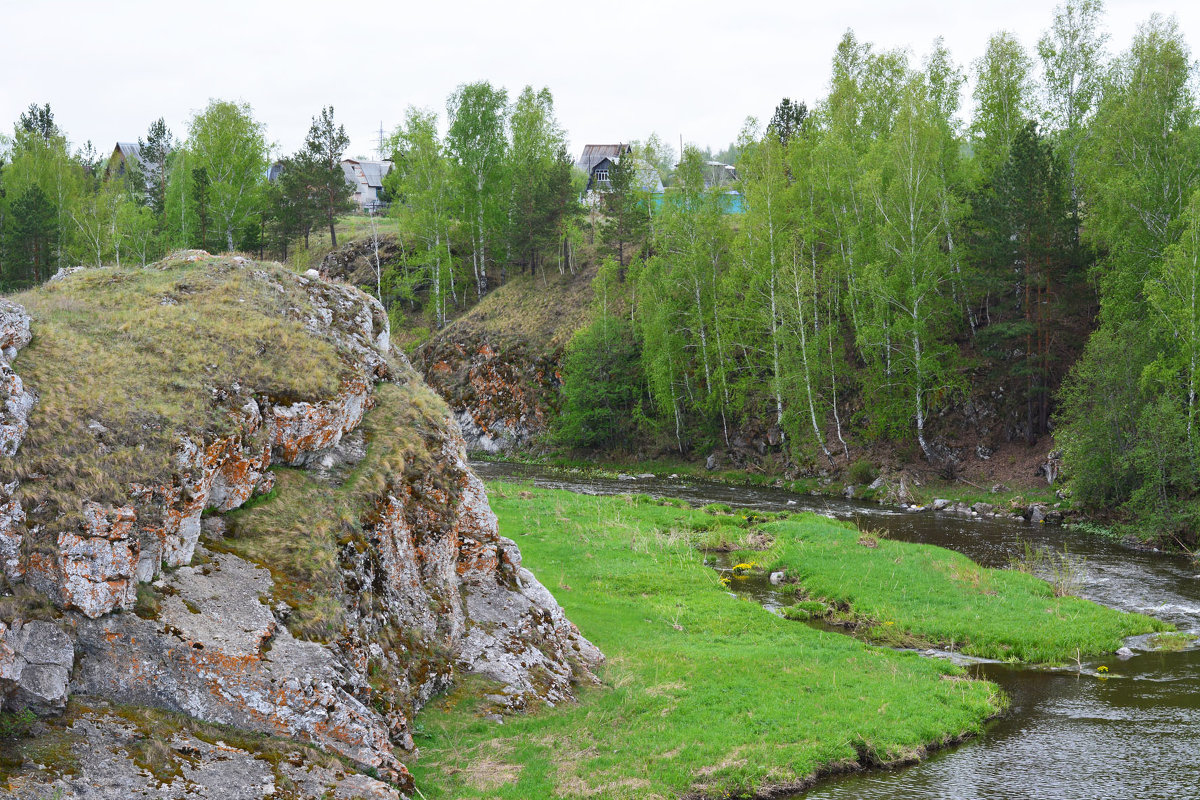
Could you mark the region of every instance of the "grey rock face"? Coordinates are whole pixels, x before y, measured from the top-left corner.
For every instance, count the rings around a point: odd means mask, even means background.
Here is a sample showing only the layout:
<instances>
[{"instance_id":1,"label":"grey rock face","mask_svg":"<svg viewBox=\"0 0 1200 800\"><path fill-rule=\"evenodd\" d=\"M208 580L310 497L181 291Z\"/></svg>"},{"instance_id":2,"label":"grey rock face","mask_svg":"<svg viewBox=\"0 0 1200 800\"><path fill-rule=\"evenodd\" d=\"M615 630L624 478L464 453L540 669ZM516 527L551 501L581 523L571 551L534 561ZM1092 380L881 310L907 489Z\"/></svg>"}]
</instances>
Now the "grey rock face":
<instances>
[{"instance_id":1,"label":"grey rock face","mask_svg":"<svg viewBox=\"0 0 1200 800\"><path fill-rule=\"evenodd\" d=\"M33 621L22 624L18 621L11 628L0 621L0 691L3 695L3 708L12 711L28 709L40 715L60 713L66 706L69 675L74 659L74 649L70 637L54 623L43 621Z\"/></svg>"},{"instance_id":2,"label":"grey rock face","mask_svg":"<svg viewBox=\"0 0 1200 800\"><path fill-rule=\"evenodd\" d=\"M83 694L101 696L125 703L158 707L245 729L290 736L313 742L386 774L402 770L392 753L384 721L353 696L354 680L328 649L317 643L295 640L261 600L271 595L270 573L229 554L214 554L212 563L203 568L182 567L165 579L166 597L162 600L159 620L149 620L126 614L80 622L77 635L83 655L72 691Z\"/></svg>"},{"instance_id":3,"label":"grey rock face","mask_svg":"<svg viewBox=\"0 0 1200 800\"><path fill-rule=\"evenodd\" d=\"M22 306L5 299L0 299L0 454L9 457L14 456L28 430L28 419L37 398L12 368L11 363L20 349L32 340L31 318ZM0 487L0 567L9 581L15 580L21 577L20 553L26 514L17 496L18 483L13 481Z\"/></svg>"},{"instance_id":4,"label":"grey rock face","mask_svg":"<svg viewBox=\"0 0 1200 800\"><path fill-rule=\"evenodd\" d=\"M70 748L74 766L73 774L57 775L55 770L28 770L11 777L7 796L20 800L44 800L55 797L89 800L256 800L276 795L351 800L399 800L399 793L386 784L364 775L311 762L302 750L272 761L219 740L211 742L182 731L158 738L153 731L140 730L123 719L99 709L85 713L70 726L68 733L73 740ZM135 755L147 747L156 748L165 768L156 776L135 761ZM294 793L283 794L283 781L291 784Z\"/></svg>"}]
</instances>

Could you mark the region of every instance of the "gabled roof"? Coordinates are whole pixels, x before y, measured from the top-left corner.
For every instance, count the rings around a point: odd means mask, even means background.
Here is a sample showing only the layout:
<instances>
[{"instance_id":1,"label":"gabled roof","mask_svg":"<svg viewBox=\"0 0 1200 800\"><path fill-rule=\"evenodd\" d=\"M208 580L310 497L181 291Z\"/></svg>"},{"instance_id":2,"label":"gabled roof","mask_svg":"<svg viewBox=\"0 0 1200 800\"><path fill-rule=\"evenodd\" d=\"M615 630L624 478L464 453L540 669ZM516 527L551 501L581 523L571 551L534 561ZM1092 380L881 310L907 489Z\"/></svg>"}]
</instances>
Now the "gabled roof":
<instances>
[{"instance_id":1,"label":"gabled roof","mask_svg":"<svg viewBox=\"0 0 1200 800\"><path fill-rule=\"evenodd\" d=\"M341 163L348 179L359 180L355 167L361 170L362 180L366 185L379 189L383 186L383 178L389 173L393 166L393 161L372 161L353 159L345 159Z\"/></svg>"},{"instance_id":2,"label":"gabled roof","mask_svg":"<svg viewBox=\"0 0 1200 800\"><path fill-rule=\"evenodd\" d=\"M117 142L113 155L116 155L118 151L126 162L133 161L140 163L142 162L140 151L140 147L138 143L122 142Z\"/></svg>"},{"instance_id":3,"label":"gabled roof","mask_svg":"<svg viewBox=\"0 0 1200 800\"><path fill-rule=\"evenodd\" d=\"M637 185L640 190L652 194L663 193L664 187L659 172L653 165L642 159L631 157L634 166ZM607 156L597 161L594 167L609 166L620 162L620 157L613 157ZM589 174L588 190L595 188L594 171Z\"/></svg>"},{"instance_id":4,"label":"gabled roof","mask_svg":"<svg viewBox=\"0 0 1200 800\"><path fill-rule=\"evenodd\" d=\"M575 164L578 168L589 174L598 163L605 158L618 158L623 155L632 152L632 147L628 144L591 144L585 145L581 157Z\"/></svg>"}]
</instances>

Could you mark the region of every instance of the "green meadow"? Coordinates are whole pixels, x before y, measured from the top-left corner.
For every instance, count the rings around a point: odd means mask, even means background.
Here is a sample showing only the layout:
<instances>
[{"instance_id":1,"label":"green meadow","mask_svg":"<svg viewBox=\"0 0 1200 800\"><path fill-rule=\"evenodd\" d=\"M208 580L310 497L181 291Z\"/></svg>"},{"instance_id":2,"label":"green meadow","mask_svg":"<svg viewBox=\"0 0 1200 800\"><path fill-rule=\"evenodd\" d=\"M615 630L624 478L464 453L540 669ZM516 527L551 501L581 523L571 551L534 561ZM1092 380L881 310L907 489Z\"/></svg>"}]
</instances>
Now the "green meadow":
<instances>
[{"instance_id":1,"label":"green meadow","mask_svg":"<svg viewBox=\"0 0 1200 800\"><path fill-rule=\"evenodd\" d=\"M1045 582L1024 574L982 570L957 554L936 548L876 540L875 546L858 545L859 530L814 515L741 515L683 508L637 496L597 497L494 483L488 489L503 534L515 538L531 568L581 629L609 658L599 672L603 686L581 689L578 703L505 717L502 725L488 718L487 684L472 678L431 702L416 720L420 758L409 763L425 798L461 798L738 796L781 787L802 787L823 773L868 765L912 762L934 748L980 732L986 720L1005 709L1005 700L993 684L970 678L958 667L782 618L729 591L717 571L705 566L703 545L767 547L732 553L760 568L784 568L804 582L790 585L799 606L858 616L860 631L873 630L867 619L931 640L954 638L981 652L1007 643L1009 655L1060 656L1077 640L1107 647L1112 637L1150 629L1154 623L1071 598L1054 598ZM1041 615L1031 628L1018 615L1034 608ZM1002 607L1002 620L981 622Z\"/></svg>"}]
</instances>

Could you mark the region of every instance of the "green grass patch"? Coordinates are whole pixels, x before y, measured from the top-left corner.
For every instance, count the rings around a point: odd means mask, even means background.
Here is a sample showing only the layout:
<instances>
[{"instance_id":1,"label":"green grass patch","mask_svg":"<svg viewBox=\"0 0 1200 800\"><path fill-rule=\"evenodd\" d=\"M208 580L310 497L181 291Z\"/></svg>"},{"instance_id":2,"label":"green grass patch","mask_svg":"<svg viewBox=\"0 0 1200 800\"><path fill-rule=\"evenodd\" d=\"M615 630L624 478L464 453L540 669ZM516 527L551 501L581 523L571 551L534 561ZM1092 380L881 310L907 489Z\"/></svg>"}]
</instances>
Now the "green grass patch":
<instances>
[{"instance_id":1,"label":"green grass patch","mask_svg":"<svg viewBox=\"0 0 1200 800\"><path fill-rule=\"evenodd\" d=\"M1195 644L1199 637L1195 634L1180 632L1169 632L1155 635L1151 638L1150 642L1154 649L1173 652L1186 649Z\"/></svg>"},{"instance_id":2,"label":"green grass patch","mask_svg":"<svg viewBox=\"0 0 1200 800\"><path fill-rule=\"evenodd\" d=\"M482 717L489 687L476 680L462 681L453 693L433 701L416 719L421 758L410 766L426 798L509 798L601 796L607 798L679 797L694 792L721 797L803 780L820 771L857 761L890 762L917 758L925 748L976 732L1004 703L993 684L968 679L953 665L869 646L850 637L798 625L771 614L756 603L730 596L696 547L695 523L705 512L611 497L593 497L498 483L489 488L502 533L518 541L526 563L555 594L571 618L607 655L602 688L582 691L581 702L507 718L502 727Z\"/></svg>"},{"instance_id":3,"label":"green grass patch","mask_svg":"<svg viewBox=\"0 0 1200 800\"><path fill-rule=\"evenodd\" d=\"M831 610L824 602L813 600L801 600L782 609L783 616L789 620L804 621L827 616Z\"/></svg>"},{"instance_id":4,"label":"green grass patch","mask_svg":"<svg viewBox=\"0 0 1200 800\"><path fill-rule=\"evenodd\" d=\"M814 515L798 515L788 520L769 524L761 529L775 538L768 552L730 554L736 559L755 558L767 571L786 570L806 595L843 609L842 621L853 624L863 636L890 644L927 642L981 657L1040 663L1063 663L1084 656L1114 652L1127 636L1171 629L1166 623L1141 615L1119 612L1073 596L1056 596L1055 586L1022 571L985 569L961 554L938 547L890 541L841 522Z\"/></svg>"}]
</instances>

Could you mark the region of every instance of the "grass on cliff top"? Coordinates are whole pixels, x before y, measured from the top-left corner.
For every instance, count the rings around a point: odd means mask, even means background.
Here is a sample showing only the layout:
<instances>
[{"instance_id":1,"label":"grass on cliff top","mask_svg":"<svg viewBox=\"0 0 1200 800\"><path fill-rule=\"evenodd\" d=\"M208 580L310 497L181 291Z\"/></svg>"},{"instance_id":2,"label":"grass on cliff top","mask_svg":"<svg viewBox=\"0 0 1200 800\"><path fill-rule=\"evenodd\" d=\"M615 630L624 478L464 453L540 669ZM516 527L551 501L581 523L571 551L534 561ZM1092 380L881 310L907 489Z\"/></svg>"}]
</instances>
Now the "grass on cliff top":
<instances>
[{"instance_id":1,"label":"grass on cliff top","mask_svg":"<svg viewBox=\"0 0 1200 800\"><path fill-rule=\"evenodd\" d=\"M405 384L381 383L375 393L376 406L367 412L360 427L367 446L367 457L352 467L339 486L320 481L309 471L298 469L275 469L276 487L268 499L252 502L225 515L226 537L220 541L205 540L210 549L232 553L268 569L272 574L275 596L293 608L286 625L297 638L326 642L334 641L342 632L346 605L338 595L342 575L338 552L345 546L365 546L364 526L392 483L401 477L436 475L440 454L431 451L448 412L440 399L412 375Z\"/></svg>"},{"instance_id":2,"label":"grass on cliff top","mask_svg":"<svg viewBox=\"0 0 1200 800\"><path fill-rule=\"evenodd\" d=\"M582 690L580 702L506 718L503 727L478 716L487 687L472 679L427 706L416 719L421 757L408 765L426 798L678 797L697 792L716 798L804 782L816 773L860 762L892 762L917 758L925 748L976 732L1004 703L993 684L971 680L950 664L870 646L842 634L825 632L775 616L756 603L729 595L696 547L698 529L731 526L735 519L623 497L595 497L492 483L489 494L503 534L517 540L527 565L563 605L568 615L607 655L602 688ZM730 527L722 533L738 538L746 529Z\"/></svg>"},{"instance_id":3,"label":"grass on cliff top","mask_svg":"<svg viewBox=\"0 0 1200 800\"><path fill-rule=\"evenodd\" d=\"M16 459L0 459L0 475L19 476L28 509L45 499L54 525L67 525L78 518L81 497L112 504L126 500L131 482L153 483L172 475L179 432L222 431L228 424L229 408L215 401L214 392L238 384L250 391L286 401L332 397L348 371L333 343L303 328L310 304L303 288L279 266L214 257L195 263L169 260L148 268L92 268L12 297L31 313L33 341L17 355L13 368L39 397L30 417L30 429ZM255 273L282 274L283 281L264 280Z\"/></svg>"},{"instance_id":4,"label":"grass on cliff top","mask_svg":"<svg viewBox=\"0 0 1200 800\"><path fill-rule=\"evenodd\" d=\"M515 337L528 344L535 355L552 355L563 349L577 330L590 322L593 295L591 284L596 274L596 268L593 264L577 265L575 274L560 275L552 264L532 275L522 270L509 274L506 281L492 290L477 304L438 335L455 337L465 332L477 332L498 349L503 349L504 341Z\"/></svg>"},{"instance_id":5,"label":"grass on cliff top","mask_svg":"<svg viewBox=\"0 0 1200 800\"><path fill-rule=\"evenodd\" d=\"M1041 663L1068 663L1078 658L1114 652L1127 636L1171 629L1166 623L1143 615L1124 613L1072 596L1059 596L1048 582L1022 571L985 569L961 554L935 546L896 542L860 531L847 523L810 515L762 525L758 530L774 539L766 552L740 551L731 554L734 560L753 563L765 572L785 570L802 595L844 609L837 616L858 626L858 634L874 641L907 646L944 646L978 657Z\"/></svg>"}]
</instances>

